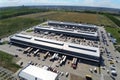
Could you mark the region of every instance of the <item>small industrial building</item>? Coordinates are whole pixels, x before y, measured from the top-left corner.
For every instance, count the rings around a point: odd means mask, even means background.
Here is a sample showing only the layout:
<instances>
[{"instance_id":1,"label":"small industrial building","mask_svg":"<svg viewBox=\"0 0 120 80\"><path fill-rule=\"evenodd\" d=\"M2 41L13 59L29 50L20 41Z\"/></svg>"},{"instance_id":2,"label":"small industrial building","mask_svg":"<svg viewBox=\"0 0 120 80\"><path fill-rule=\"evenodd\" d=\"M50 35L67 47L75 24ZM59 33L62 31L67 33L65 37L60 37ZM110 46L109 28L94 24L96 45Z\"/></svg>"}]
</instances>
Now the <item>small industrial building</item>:
<instances>
[{"instance_id":1,"label":"small industrial building","mask_svg":"<svg viewBox=\"0 0 120 80\"><path fill-rule=\"evenodd\" d=\"M58 74L44 69L38 67L33 65L29 65L27 66L18 73L18 75L20 79L21 80L57 80Z\"/></svg>"},{"instance_id":2,"label":"small industrial building","mask_svg":"<svg viewBox=\"0 0 120 80\"><path fill-rule=\"evenodd\" d=\"M42 38L38 37L31 36L23 34L16 34L11 37L10 38L10 42L13 43L23 45L32 47L36 48L43 49L50 51L51 51L62 54L70 56L79 58L91 61L99 62L100 57L100 53L99 48L95 47L86 46L77 44L70 43L58 41L47 39Z\"/></svg>"}]
</instances>

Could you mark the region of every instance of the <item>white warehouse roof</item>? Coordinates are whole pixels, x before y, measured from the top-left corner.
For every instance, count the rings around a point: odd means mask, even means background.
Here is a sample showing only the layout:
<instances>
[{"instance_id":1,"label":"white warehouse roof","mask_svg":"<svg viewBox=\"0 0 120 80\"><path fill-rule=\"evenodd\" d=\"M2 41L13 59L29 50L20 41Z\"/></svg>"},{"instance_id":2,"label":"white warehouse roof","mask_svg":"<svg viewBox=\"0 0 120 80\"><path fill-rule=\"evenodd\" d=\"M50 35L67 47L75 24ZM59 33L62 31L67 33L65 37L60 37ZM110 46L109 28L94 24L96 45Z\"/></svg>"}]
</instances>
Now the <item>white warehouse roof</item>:
<instances>
[{"instance_id":1,"label":"white warehouse roof","mask_svg":"<svg viewBox=\"0 0 120 80\"><path fill-rule=\"evenodd\" d=\"M24 68L24 69L19 72L18 76L19 76L27 80L56 80L56 79L58 75L58 74L55 73L41 68L31 65L28 65L28 66Z\"/></svg>"},{"instance_id":2,"label":"white warehouse roof","mask_svg":"<svg viewBox=\"0 0 120 80\"><path fill-rule=\"evenodd\" d=\"M71 34L84 35L89 36L98 37L98 36L97 32L89 32L85 31L73 30L68 29L70 30L65 29L67 30L63 29L59 29L51 27L38 27L38 26L34 28L38 29L51 31L64 32L69 34L70 32Z\"/></svg>"},{"instance_id":3,"label":"white warehouse roof","mask_svg":"<svg viewBox=\"0 0 120 80\"><path fill-rule=\"evenodd\" d=\"M50 23L59 24L66 25L77 26L81 26L89 28L97 28L97 26L96 25L86 24L82 24L69 22L65 22L55 21L50 20L50 21L47 22Z\"/></svg>"},{"instance_id":4,"label":"white warehouse roof","mask_svg":"<svg viewBox=\"0 0 120 80\"><path fill-rule=\"evenodd\" d=\"M28 39L27 36L28 35L22 34L17 34L15 35L10 38L12 43L13 42L15 41L12 41L12 39L22 41L26 43L26 42L29 43L35 44L39 45L46 46L53 48L56 48L60 50L70 51L70 52L74 53L74 52L82 55L82 54L90 56L93 56L99 58L100 57L100 53L99 48L95 47L86 46L77 44L70 43L58 41L47 39L36 37L30 36L32 37ZM29 34L28 37L30 37ZM25 37L22 37L23 36Z\"/></svg>"}]
</instances>

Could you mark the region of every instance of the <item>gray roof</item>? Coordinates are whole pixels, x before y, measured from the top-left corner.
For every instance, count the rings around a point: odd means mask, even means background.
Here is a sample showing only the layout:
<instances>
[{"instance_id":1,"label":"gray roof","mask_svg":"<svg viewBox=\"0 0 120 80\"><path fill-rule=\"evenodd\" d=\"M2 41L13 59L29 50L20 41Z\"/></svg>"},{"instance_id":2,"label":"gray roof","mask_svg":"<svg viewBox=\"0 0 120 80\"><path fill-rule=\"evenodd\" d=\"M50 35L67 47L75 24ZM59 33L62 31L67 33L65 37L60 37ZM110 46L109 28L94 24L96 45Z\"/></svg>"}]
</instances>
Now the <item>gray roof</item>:
<instances>
[{"instance_id":1,"label":"gray roof","mask_svg":"<svg viewBox=\"0 0 120 80\"><path fill-rule=\"evenodd\" d=\"M63 29L59 28L61 29L57 28L49 27L50 26L46 27L40 27L36 26L35 29L38 29L52 31L63 32L68 33L80 35L92 36L93 37L98 37L98 33L97 32L93 32L83 31L77 30L67 29Z\"/></svg>"},{"instance_id":2,"label":"gray roof","mask_svg":"<svg viewBox=\"0 0 120 80\"><path fill-rule=\"evenodd\" d=\"M95 25L87 24L83 24L70 22L63 22L50 20L50 21L47 22L50 23L59 24L66 25L77 26L81 26L91 28L97 28L97 26Z\"/></svg>"},{"instance_id":3,"label":"gray roof","mask_svg":"<svg viewBox=\"0 0 120 80\"><path fill-rule=\"evenodd\" d=\"M69 43L58 41L47 39L36 37L31 36L22 34L17 34L13 36L12 35L11 39L14 39L27 42L40 45L48 46L54 48L65 50L78 53L82 54L89 55L96 57L100 57L100 53L99 48L87 46L81 45L70 43ZM27 37L32 37L30 38L25 38ZM23 36L25 37L20 37Z\"/></svg>"}]
</instances>

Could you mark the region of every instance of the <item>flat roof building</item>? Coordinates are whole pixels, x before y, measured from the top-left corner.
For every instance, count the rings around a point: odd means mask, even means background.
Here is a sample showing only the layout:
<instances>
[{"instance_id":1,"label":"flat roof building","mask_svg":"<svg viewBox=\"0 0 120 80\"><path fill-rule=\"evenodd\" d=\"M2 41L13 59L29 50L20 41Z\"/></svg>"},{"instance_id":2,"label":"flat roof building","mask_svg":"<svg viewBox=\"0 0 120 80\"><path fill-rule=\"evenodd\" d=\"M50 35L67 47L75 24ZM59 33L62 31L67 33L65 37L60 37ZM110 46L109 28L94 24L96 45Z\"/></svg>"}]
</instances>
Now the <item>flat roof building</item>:
<instances>
[{"instance_id":1,"label":"flat roof building","mask_svg":"<svg viewBox=\"0 0 120 80\"><path fill-rule=\"evenodd\" d=\"M38 28L38 26L34 28L34 30L35 32L46 31L57 33L62 34L73 36L85 38L87 39L98 40L99 36L98 38L98 33L96 32L84 31L80 30L66 29L61 28L49 27L50 26L47 27L43 26L45 27L40 26L42 27L39 26Z\"/></svg>"},{"instance_id":2,"label":"flat roof building","mask_svg":"<svg viewBox=\"0 0 120 80\"><path fill-rule=\"evenodd\" d=\"M36 37L31 36L22 34L17 34L13 35L10 39L10 42L13 43L19 44L32 47L38 48L42 49L40 48L47 50L62 54L71 56L84 59L92 61L99 62L100 54L99 48L95 47L93 47L81 45L70 43L58 41L47 39Z\"/></svg>"},{"instance_id":3,"label":"flat roof building","mask_svg":"<svg viewBox=\"0 0 120 80\"><path fill-rule=\"evenodd\" d=\"M28 65L28 66L21 70L18 75L19 76L21 80L57 80L58 74L44 69L40 68L36 66L30 65Z\"/></svg>"},{"instance_id":4,"label":"flat roof building","mask_svg":"<svg viewBox=\"0 0 120 80\"><path fill-rule=\"evenodd\" d=\"M49 26L50 25L63 26L70 26L74 27L72 26L77 27L81 27L86 28L97 29L97 26L89 24L84 24L76 23L66 22L54 21L50 20L52 21L49 21L47 22Z\"/></svg>"}]
</instances>

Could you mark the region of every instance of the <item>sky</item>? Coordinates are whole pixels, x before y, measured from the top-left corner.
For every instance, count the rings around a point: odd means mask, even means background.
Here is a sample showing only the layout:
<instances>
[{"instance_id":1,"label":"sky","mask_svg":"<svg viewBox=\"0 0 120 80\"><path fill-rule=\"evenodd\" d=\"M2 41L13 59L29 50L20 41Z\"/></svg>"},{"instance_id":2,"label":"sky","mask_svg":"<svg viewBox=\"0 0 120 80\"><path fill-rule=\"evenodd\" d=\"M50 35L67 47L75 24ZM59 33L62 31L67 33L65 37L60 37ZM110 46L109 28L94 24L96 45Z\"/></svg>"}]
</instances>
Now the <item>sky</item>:
<instances>
[{"instance_id":1,"label":"sky","mask_svg":"<svg viewBox=\"0 0 120 80\"><path fill-rule=\"evenodd\" d=\"M85 6L100 7L104 7L115 8L119 8L120 10L120 0L0 0L0 7L12 6L16 6L29 5L66 5L70 6L68 5L77 6Z\"/></svg>"}]
</instances>

